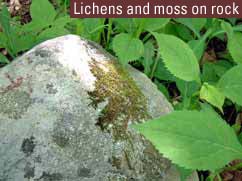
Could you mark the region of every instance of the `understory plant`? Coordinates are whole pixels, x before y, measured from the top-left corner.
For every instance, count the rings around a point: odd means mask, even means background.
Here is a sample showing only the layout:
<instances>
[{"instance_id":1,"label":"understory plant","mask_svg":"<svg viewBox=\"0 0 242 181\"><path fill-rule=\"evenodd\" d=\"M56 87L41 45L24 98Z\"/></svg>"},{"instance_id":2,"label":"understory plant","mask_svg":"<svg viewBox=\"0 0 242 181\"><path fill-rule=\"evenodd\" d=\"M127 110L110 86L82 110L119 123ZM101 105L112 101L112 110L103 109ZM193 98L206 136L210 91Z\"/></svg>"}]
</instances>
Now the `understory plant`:
<instances>
[{"instance_id":1,"label":"understory plant","mask_svg":"<svg viewBox=\"0 0 242 181\"><path fill-rule=\"evenodd\" d=\"M68 2L64 0L56 0L56 8L47 0L33 0L30 10L32 21L27 24L21 25L19 21L11 17L5 6L1 8L0 17L0 48L6 49L9 56L0 55L0 63L8 63L13 58L37 44L45 40L70 33L81 36L101 44L106 50L115 55L123 66L131 64L147 75L172 104L175 110L167 115L132 127L137 130L153 143L159 152L176 164L178 169L181 173L181 180L183 181L195 170L210 170L210 175L206 180L221 179L219 173L224 170L237 169L242 168L242 164L231 167L226 166L231 160L242 159L242 143L241 122L236 122L228 126L225 114L227 107L234 107L234 113L241 113L242 99L242 26L240 19L232 18L227 19L205 18L176 18L172 19L166 18L145 18L141 19L129 18L104 19L100 18L84 19L71 19L68 14Z\"/></svg>"}]
</instances>

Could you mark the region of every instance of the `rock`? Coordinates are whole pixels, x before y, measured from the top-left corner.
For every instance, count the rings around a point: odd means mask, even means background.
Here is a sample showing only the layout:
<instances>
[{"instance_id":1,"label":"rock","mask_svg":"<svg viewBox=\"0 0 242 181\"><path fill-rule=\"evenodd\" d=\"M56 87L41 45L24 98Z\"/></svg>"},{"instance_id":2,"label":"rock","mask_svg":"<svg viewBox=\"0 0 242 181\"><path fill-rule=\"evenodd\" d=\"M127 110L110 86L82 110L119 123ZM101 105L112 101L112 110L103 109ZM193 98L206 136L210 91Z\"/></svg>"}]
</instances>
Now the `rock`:
<instances>
[{"instance_id":1,"label":"rock","mask_svg":"<svg viewBox=\"0 0 242 181\"><path fill-rule=\"evenodd\" d=\"M95 44L73 35L69 35L44 42L17 59L12 63L0 70L0 166L0 181L23 181L27 180L44 181L129 181L133 180L148 181L165 181L171 178L175 181L179 180L176 171L170 171L171 163L157 152L150 142L130 128L130 124L144 121L148 119L157 117L170 112L172 108L165 98L143 74L130 67L126 70L118 64L116 59L107 53Z\"/></svg>"}]
</instances>

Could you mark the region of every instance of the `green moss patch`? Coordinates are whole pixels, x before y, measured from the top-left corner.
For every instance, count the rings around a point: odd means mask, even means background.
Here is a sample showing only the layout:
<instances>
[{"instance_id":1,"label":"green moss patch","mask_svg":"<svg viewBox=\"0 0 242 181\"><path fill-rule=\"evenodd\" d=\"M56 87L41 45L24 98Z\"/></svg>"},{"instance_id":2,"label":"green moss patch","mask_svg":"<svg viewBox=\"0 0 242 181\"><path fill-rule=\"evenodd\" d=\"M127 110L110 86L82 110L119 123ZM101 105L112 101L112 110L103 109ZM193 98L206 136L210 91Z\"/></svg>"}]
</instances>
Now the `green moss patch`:
<instances>
[{"instance_id":1,"label":"green moss patch","mask_svg":"<svg viewBox=\"0 0 242 181\"><path fill-rule=\"evenodd\" d=\"M126 70L120 65L115 61L109 61L100 63L94 60L90 66L92 72L96 78L95 86L95 90L89 93L90 99L91 97L93 107L97 108L98 104L106 100L109 101L105 107L102 111L98 119L97 123L103 130L112 127L113 132L115 137L116 136L119 138L126 138L126 131L129 121L137 121L150 118L147 112L147 103L146 99Z\"/></svg>"}]
</instances>

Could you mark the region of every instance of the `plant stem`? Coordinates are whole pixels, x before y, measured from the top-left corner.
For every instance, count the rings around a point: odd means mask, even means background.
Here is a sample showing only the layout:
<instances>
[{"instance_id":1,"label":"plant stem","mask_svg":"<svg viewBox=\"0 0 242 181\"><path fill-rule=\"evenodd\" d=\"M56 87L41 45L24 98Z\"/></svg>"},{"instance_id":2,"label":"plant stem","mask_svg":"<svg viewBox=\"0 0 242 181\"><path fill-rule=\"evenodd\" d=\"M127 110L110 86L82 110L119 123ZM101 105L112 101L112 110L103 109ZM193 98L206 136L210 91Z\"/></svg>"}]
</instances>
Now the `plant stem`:
<instances>
[{"instance_id":1,"label":"plant stem","mask_svg":"<svg viewBox=\"0 0 242 181\"><path fill-rule=\"evenodd\" d=\"M144 20L142 19L138 29L136 33L136 38L140 39L139 38L142 32L144 24Z\"/></svg>"},{"instance_id":2,"label":"plant stem","mask_svg":"<svg viewBox=\"0 0 242 181\"><path fill-rule=\"evenodd\" d=\"M160 56L159 52L158 51L155 59L154 66L153 65L152 70L150 75L150 79L152 79L154 75L155 71L157 67Z\"/></svg>"},{"instance_id":3,"label":"plant stem","mask_svg":"<svg viewBox=\"0 0 242 181\"><path fill-rule=\"evenodd\" d=\"M107 36L106 49L109 45L110 39L112 32L112 22L113 24L112 19L111 17L108 21L109 21L108 24L108 31Z\"/></svg>"}]
</instances>

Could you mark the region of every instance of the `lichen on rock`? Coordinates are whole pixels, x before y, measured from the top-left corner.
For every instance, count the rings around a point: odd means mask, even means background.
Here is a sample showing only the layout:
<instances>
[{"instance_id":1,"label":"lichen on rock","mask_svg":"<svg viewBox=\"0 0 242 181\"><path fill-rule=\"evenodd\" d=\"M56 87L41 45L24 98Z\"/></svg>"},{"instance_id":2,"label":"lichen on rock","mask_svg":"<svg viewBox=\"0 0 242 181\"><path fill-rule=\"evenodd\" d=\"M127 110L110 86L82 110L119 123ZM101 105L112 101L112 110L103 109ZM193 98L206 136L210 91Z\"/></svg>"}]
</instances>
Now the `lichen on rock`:
<instances>
[{"instance_id":1,"label":"lichen on rock","mask_svg":"<svg viewBox=\"0 0 242 181\"><path fill-rule=\"evenodd\" d=\"M0 113L2 113L8 115L8 117L15 119L19 119L26 110L27 112L28 107L30 106L31 100L29 94L26 92L17 90L14 90L3 93L0 93Z\"/></svg>"}]
</instances>

